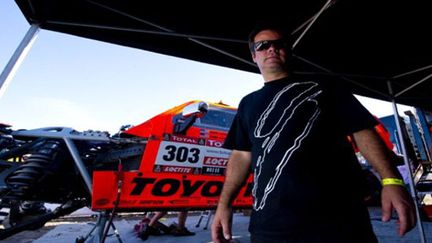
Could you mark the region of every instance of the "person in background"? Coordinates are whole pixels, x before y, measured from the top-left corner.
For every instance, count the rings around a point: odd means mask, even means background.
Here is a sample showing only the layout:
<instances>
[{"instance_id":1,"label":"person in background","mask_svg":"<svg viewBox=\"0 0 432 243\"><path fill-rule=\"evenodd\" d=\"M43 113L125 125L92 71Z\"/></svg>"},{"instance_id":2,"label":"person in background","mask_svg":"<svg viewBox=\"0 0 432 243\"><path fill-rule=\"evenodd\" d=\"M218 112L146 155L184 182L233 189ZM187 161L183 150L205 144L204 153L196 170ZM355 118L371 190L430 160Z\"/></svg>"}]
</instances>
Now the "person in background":
<instances>
[{"instance_id":1,"label":"person in background","mask_svg":"<svg viewBox=\"0 0 432 243\"><path fill-rule=\"evenodd\" d=\"M180 211L178 214L178 223L176 224L174 223L168 227L160 223L159 220L167 214L167 211L157 211L153 216L148 224L146 231L149 235L162 235L163 233L167 233L176 236L190 236L195 235L195 233L188 230L185 224L186 224L186 220L188 215L188 211Z\"/></svg>"},{"instance_id":2,"label":"person in background","mask_svg":"<svg viewBox=\"0 0 432 243\"><path fill-rule=\"evenodd\" d=\"M360 151L380 175L383 184L381 196L383 221L389 221L394 209L399 217L398 232L401 237L416 225L415 209L413 201L406 189L399 172L391 161L390 153L373 128L377 123L374 117L363 107L347 88L336 82L321 78L295 76L290 71L291 52L289 35L281 27L271 24L258 25L249 35L249 46L253 60L257 65L265 82L262 88L245 96L240 102L237 113L223 146L232 151L227 168L224 184L212 225L212 238L214 242L232 242L232 202L252 170L254 174L254 185L252 191L254 202L249 227L252 243L271 242L345 243L350 242L372 243L377 241L371 225L368 211L364 203L364 179L361 168L347 137L351 134Z\"/></svg>"}]
</instances>

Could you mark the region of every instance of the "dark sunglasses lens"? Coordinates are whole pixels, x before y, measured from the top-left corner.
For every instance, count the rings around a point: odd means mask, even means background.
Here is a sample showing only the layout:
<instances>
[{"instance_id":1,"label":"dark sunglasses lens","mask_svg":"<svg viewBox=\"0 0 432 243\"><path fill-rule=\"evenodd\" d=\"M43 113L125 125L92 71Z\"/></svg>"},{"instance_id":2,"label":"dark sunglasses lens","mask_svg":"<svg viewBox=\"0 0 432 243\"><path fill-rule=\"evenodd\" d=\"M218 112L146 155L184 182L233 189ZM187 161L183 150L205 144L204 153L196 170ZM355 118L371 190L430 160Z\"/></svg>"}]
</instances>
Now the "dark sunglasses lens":
<instances>
[{"instance_id":1,"label":"dark sunglasses lens","mask_svg":"<svg viewBox=\"0 0 432 243\"><path fill-rule=\"evenodd\" d=\"M261 51L269 49L271 46L272 45L273 45L275 49L281 49L286 47L286 43L284 40L280 39L278 40L268 40L256 42L254 46L255 51Z\"/></svg>"},{"instance_id":2,"label":"dark sunglasses lens","mask_svg":"<svg viewBox=\"0 0 432 243\"><path fill-rule=\"evenodd\" d=\"M274 48L279 49L285 48L286 46L286 42L284 40L280 39L280 40L273 41L273 43L272 43L274 47Z\"/></svg>"},{"instance_id":3,"label":"dark sunglasses lens","mask_svg":"<svg viewBox=\"0 0 432 243\"><path fill-rule=\"evenodd\" d=\"M271 45L271 42L269 41L260 41L256 43L255 44L255 51L261 51L269 49Z\"/></svg>"}]
</instances>

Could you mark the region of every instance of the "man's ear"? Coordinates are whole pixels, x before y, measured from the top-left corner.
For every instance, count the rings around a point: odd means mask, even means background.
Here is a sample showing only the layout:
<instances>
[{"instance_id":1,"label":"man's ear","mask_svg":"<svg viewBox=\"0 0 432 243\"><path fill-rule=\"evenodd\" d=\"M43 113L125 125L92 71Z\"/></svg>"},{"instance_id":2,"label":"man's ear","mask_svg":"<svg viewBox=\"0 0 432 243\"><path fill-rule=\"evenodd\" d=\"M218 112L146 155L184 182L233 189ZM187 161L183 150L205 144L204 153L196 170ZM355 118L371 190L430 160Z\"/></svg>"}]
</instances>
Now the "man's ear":
<instances>
[{"instance_id":1,"label":"man's ear","mask_svg":"<svg viewBox=\"0 0 432 243\"><path fill-rule=\"evenodd\" d=\"M254 63L256 63L256 62L255 58L256 54L255 52L251 52L251 56Z\"/></svg>"}]
</instances>

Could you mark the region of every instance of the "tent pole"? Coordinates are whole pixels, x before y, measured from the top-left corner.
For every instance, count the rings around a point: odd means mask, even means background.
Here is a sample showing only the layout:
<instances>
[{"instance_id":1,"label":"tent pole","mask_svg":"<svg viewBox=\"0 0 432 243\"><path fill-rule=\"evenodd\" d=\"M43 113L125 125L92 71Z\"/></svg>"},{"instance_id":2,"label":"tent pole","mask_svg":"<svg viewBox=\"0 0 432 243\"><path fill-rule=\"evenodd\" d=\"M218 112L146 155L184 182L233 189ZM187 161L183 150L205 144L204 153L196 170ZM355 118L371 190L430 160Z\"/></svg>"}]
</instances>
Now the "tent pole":
<instances>
[{"instance_id":1,"label":"tent pole","mask_svg":"<svg viewBox=\"0 0 432 243\"><path fill-rule=\"evenodd\" d=\"M0 98L1 98L10 82L14 74L30 49L36 38L40 28L37 24L32 24L21 42L8 62L0 76Z\"/></svg>"},{"instance_id":2,"label":"tent pole","mask_svg":"<svg viewBox=\"0 0 432 243\"><path fill-rule=\"evenodd\" d=\"M88 0L86 1L88 2L105 9L121 15L128 18L144 23L160 30L161 30L165 31L163 33L167 35L175 35L179 36L179 34L175 33L175 31L153 23L124 12L106 5L100 3L96 1ZM185 37L190 41L215 51L232 58L250 65L256 68L256 64L249 60L244 59L239 56L237 56L214 46L206 43L202 41L198 40L198 38L190 37L192 36L182 35ZM233 41L237 42L240 40L232 40L232 39L228 41ZM161 32L157 32L155 33L161 34ZM211 38L205 38L208 39L213 39ZM201 38L202 40L202 37L198 37ZM243 42L242 40L240 43ZM110 28L112 27L107 27Z\"/></svg>"},{"instance_id":3,"label":"tent pole","mask_svg":"<svg viewBox=\"0 0 432 243\"><path fill-rule=\"evenodd\" d=\"M414 84L403 90L399 92L394 96L397 97L410 90L422 83L430 79L431 77L432 79L432 74L427 75L425 78L424 78Z\"/></svg>"},{"instance_id":4,"label":"tent pole","mask_svg":"<svg viewBox=\"0 0 432 243\"><path fill-rule=\"evenodd\" d=\"M393 95L393 91L390 79L387 82L389 93L392 96L391 101L393 108L394 113L394 117L398 132L398 136L399 138L405 165L408 175L410 192L414 202L415 206L417 222L417 226L419 230L421 241L422 243L426 243L426 241L422 222L419 210L420 206L417 199L417 193L415 187L415 183L414 181L406 147L399 118L399 115L395 99Z\"/></svg>"},{"instance_id":5,"label":"tent pole","mask_svg":"<svg viewBox=\"0 0 432 243\"><path fill-rule=\"evenodd\" d=\"M314 23L326 9L330 6L336 1L333 0L328 0L325 4L319 11L318 13L314 15L304 30L300 35L295 41L292 46L292 50L294 50L297 45L303 37L308 31Z\"/></svg>"}]
</instances>

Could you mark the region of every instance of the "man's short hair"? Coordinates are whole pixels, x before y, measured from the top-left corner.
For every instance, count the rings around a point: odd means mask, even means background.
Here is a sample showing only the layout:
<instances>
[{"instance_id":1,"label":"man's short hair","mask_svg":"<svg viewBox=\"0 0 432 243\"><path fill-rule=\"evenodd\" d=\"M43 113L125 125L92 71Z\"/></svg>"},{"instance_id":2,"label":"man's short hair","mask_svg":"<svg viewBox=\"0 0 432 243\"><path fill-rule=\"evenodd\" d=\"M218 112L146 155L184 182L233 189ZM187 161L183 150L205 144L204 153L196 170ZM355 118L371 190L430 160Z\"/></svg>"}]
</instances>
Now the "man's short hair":
<instances>
[{"instance_id":1,"label":"man's short hair","mask_svg":"<svg viewBox=\"0 0 432 243\"><path fill-rule=\"evenodd\" d=\"M251 31L249 34L248 39L249 50L253 50L254 40L255 36L260 32L264 30L272 30L278 32L289 44L291 41L290 35L288 32L284 27L279 24L273 22L269 23L260 23L256 25L255 26Z\"/></svg>"}]
</instances>

